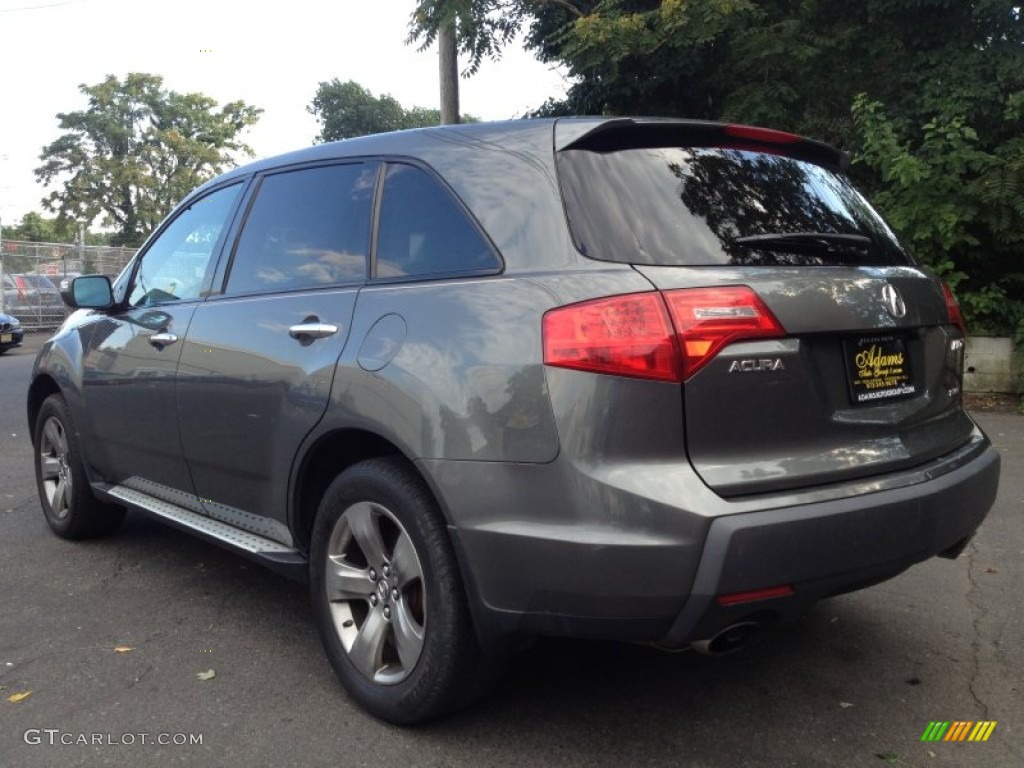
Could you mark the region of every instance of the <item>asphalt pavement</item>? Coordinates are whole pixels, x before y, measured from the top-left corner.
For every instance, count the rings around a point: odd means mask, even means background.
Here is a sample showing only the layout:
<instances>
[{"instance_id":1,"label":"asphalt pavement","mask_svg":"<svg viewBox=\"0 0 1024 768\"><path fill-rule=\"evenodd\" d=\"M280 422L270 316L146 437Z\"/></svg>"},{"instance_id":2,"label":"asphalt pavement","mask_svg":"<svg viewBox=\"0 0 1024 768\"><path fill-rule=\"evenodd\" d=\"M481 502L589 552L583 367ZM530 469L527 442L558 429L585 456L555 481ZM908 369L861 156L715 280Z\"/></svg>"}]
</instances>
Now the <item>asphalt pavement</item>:
<instances>
[{"instance_id":1,"label":"asphalt pavement","mask_svg":"<svg viewBox=\"0 0 1024 768\"><path fill-rule=\"evenodd\" d=\"M26 348L0 356L0 766L716 766L917 766L988 766L1014 768L1024 765L1024 515L1024 417L1008 411L975 414L1003 455L1003 478L997 504L968 550L957 561L931 560L882 585L821 603L799 621L782 627L736 655L719 659L618 644L545 641L514 659L505 680L489 699L470 711L424 727L401 729L378 722L352 704L336 681L316 637L305 589L233 554L132 513L116 536L88 543L64 542L50 533L38 508L23 397L40 337L32 335ZM931 721L996 721L988 742L921 742Z\"/></svg>"}]
</instances>

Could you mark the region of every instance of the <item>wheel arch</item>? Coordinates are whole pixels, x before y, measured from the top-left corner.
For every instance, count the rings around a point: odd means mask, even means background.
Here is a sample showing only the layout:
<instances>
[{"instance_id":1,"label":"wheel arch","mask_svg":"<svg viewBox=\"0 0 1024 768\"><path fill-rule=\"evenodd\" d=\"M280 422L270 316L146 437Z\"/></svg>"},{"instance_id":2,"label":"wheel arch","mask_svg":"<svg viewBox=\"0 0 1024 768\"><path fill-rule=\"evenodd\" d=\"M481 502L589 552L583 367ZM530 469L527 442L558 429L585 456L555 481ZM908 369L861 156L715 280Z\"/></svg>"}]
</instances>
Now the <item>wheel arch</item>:
<instances>
[{"instance_id":1,"label":"wheel arch","mask_svg":"<svg viewBox=\"0 0 1024 768\"><path fill-rule=\"evenodd\" d=\"M401 449L391 441L373 432L355 428L337 429L322 436L306 451L296 472L292 493L291 529L295 545L304 552L310 552L311 535L320 501L333 479L350 466L369 459L395 456L404 459L412 470L422 477L422 473ZM431 484L424 478L433 495Z\"/></svg>"},{"instance_id":2,"label":"wheel arch","mask_svg":"<svg viewBox=\"0 0 1024 768\"><path fill-rule=\"evenodd\" d=\"M55 380L49 374L41 374L34 379L30 385L27 397L27 415L30 440L35 444L35 423L43 403L50 395L63 393Z\"/></svg>"}]
</instances>

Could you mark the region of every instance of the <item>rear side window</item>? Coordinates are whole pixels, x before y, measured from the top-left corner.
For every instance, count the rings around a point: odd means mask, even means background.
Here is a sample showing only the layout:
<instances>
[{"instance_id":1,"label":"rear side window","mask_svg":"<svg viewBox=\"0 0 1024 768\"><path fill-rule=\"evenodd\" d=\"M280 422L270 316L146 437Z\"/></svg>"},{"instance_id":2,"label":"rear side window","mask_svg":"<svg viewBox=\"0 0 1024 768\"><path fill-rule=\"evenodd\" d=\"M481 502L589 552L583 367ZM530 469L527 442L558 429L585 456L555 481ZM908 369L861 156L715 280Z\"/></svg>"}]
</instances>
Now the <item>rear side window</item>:
<instances>
[{"instance_id":1,"label":"rear side window","mask_svg":"<svg viewBox=\"0 0 1024 768\"><path fill-rule=\"evenodd\" d=\"M845 176L804 160L756 151L711 147L649 147L606 152L572 149L559 152L558 167L563 196L574 241L584 255L600 260L650 265L895 265L912 263L889 228Z\"/></svg>"},{"instance_id":2,"label":"rear side window","mask_svg":"<svg viewBox=\"0 0 1024 768\"><path fill-rule=\"evenodd\" d=\"M426 172L414 166L403 164L389 164L382 194L376 261L376 278L392 278L410 276L436 276L499 271L501 263L488 243L447 189Z\"/></svg>"},{"instance_id":3,"label":"rear side window","mask_svg":"<svg viewBox=\"0 0 1024 768\"><path fill-rule=\"evenodd\" d=\"M226 288L226 294L290 291L363 281L366 277L372 204L377 166L358 163L310 168L269 175L263 178L238 240Z\"/></svg>"}]
</instances>

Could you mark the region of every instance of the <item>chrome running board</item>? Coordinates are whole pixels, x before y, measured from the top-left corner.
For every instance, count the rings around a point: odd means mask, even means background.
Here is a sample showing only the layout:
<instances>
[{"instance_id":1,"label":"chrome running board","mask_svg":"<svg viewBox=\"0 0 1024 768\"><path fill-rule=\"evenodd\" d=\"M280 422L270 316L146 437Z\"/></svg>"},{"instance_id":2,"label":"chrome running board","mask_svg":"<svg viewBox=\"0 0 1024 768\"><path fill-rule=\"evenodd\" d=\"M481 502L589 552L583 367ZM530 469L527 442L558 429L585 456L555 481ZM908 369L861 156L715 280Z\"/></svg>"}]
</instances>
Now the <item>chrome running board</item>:
<instances>
[{"instance_id":1,"label":"chrome running board","mask_svg":"<svg viewBox=\"0 0 1024 768\"><path fill-rule=\"evenodd\" d=\"M255 558L268 566L300 580L306 579L307 558L301 552L284 544L206 516L131 488L119 485L105 489L105 493L113 500L157 517L178 527Z\"/></svg>"}]
</instances>

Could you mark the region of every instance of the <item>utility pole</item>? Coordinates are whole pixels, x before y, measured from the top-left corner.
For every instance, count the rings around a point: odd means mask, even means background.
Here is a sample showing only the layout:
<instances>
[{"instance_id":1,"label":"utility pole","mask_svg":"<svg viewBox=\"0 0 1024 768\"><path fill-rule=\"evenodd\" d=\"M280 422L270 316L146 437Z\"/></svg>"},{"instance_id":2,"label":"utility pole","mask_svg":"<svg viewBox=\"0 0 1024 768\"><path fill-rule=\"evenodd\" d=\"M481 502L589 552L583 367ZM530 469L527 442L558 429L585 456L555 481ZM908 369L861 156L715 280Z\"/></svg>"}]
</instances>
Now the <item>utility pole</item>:
<instances>
[{"instance_id":1,"label":"utility pole","mask_svg":"<svg viewBox=\"0 0 1024 768\"><path fill-rule=\"evenodd\" d=\"M454 20L439 27L438 34L439 56L440 100L441 125L456 124L460 123L458 70L456 33Z\"/></svg>"},{"instance_id":2,"label":"utility pole","mask_svg":"<svg viewBox=\"0 0 1024 768\"><path fill-rule=\"evenodd\" d=\"M3 289L3 253L2 230L2 218L0 218L0 313L4 313L4 301L5 301Z\"/></svg>"},{"instance_id":3,"label":"utility pole","mask_svg":"<svg viewBox=\"0 0 1024 768\"><path fill-rule=\"evenodd\" d=\"M85 245L86 239L86 224L80 221L78 233L78 270L79 274L91 274L91 270L87 270L85 265L86 255L86 249ZM65 278L66 276L66 265L65 263Z\"/></svg>"}]
</instances>

